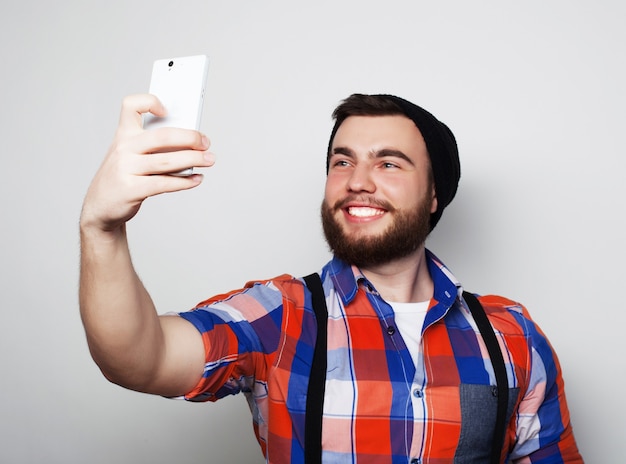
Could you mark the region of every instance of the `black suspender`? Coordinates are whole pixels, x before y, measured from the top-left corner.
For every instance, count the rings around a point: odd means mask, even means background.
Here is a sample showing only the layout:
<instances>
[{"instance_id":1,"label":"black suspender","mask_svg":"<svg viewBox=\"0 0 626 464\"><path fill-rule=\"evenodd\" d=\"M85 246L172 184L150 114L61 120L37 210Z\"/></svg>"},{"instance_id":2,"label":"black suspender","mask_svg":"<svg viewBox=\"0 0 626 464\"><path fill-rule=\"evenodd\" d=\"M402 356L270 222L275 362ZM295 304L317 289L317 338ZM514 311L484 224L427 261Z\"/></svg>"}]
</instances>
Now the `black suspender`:
<instances>
[{"instance_id":1,"label":"black suspender","mask_svg":"<svg viewBox=\"0 0 626 464\"><path fill-rule=\"evenodd\" d=\"M312 365L307 392L305 422L305 464L321 464L322 450L321 444L322 436L322 420L327 364L327 321L328 315L322 283L320 277L316 272L303 278L312 295L312 302L317 324L317 334Z\"/></svg>"},{"instance_id":2,"label":"black suspender","mask_svg":"<svg viewBox=\"0 0 626 464\"><path fill-rule=\"evenodd\" d=\"M317 324L317 335L307 393L305 423L305 464L320 464L322 453L321 441L322 437L322 421L327 361L327 322L328 314L321 279L316 272L303 278L312 295L312 302ZM506 428L506 420L508 404L508 382L504 360L496 336L480 303L474 295L464 291L463 296L467 303L487 348L494 369L497 386L498 396L497 415L494 433L491 457L491 464L499 464Z\"/></svg>"},{"instance_id":3,"label":"black suspender","mask_svg":"<svg viewBox=\"0 0 626 464\"><path fill-rule=\"evenodd\" d=\"M475 296L468 292L463 292L463 296L468 305L474 319L478 327L487 349L493 366L497 386L498 398L496 422L492 446L491 463L496 464L500 463L501 452L504 442L504 438L506 430L506 420L508 405L508 380L504 360L494 331L481 304Z\"/></svg>"}]
</instances>

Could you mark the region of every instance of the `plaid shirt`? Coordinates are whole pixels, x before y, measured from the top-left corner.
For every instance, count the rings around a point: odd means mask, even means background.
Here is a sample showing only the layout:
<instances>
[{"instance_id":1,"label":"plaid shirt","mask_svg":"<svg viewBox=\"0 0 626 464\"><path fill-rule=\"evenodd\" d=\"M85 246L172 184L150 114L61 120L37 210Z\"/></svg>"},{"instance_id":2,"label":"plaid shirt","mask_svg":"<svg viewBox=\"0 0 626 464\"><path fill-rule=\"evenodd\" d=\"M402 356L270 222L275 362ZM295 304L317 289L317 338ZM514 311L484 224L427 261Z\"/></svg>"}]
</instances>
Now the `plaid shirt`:
<instances>
[{"instance_id":1,"label":"plaid shirt","mask_svg":"<svg viewBox=\"0 0 626 464\"><path fill-rule=\"evenodd\" d=\"M488 462L498 399L494 395L495 376L485 346L462 296L461 286L443 264L427 251L429 270L434 282L434 294L422 328L422 340L416 366L394 322L394 312L359 271L335 258L321 272L328 310L328 359L323 421L323 462L350 463L455 463ZM245 288L204 301L193 310L181 314L201 331L207 355L203 379L185 398L194 401L213 400L242 391L248 398L257 437L268 463L304 463L303 453L306 395L317 327L309 293L301 280L285 275L270 280L248 283ZM505 359L509 384L509 417L503 462L582 462L572 433L559 364L550 344L522 306L503 297L487 296L479 298L496 332Z\"/></svg>"}]
</instances>

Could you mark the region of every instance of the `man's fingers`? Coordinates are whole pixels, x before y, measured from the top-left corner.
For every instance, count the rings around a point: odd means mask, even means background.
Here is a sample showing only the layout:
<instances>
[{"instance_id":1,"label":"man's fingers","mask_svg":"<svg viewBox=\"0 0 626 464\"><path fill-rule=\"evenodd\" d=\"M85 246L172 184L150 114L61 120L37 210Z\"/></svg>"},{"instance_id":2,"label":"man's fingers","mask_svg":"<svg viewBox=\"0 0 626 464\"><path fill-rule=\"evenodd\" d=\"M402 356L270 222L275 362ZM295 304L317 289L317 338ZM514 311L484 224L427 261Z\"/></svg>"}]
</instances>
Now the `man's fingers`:
<instances>
[{"instance_id":1,"label":"man's fingers","mask_svg":"<svg viewBox=\"0 0 626 464\"><path fill-rule=\"evenodd\" d=\"M150 153L171 152L181 150L195 150L204 151L208 149L210 145L210 140L204 135L199 132L194 130L169 127L161 128L142 132L141 134L128 140L128 148L137 153Z\"/></svg>"},{"instance_id":2,"label":"man's fingers","mask_svg":"<svg viewBox=\"0 0 626 464\"><path fill-rule=\"evenodd\" d=\"M146 113L151 113L157 116L165 116L166 110L161 102L156 96L149 94L136 94L125 97L122 102L122 106L120 115L119 126L119 130L136 130L142 128L142 115Z\"/></svg>"},{"instance_id":3,"label":"man's fingers","mask_svg":"<svg viewBox=\"0 0 626 464\"><path fill-rule=\"evenodd\" d=\"M202 181L204 177L202 174L195 173L188 176L158 175L143 177L137 187L138 192L140 192L143 199L165 193L170 193L190 189L199 185Z\"/></svg>"},{"instance_id":4,"label":"man's fingers","mask_svg":"<svg viewBox=\"0 0 626 464\"><path fill-rule=\"evenodd\" d=\"M157 153L149 155L141 156L135 159L136 166L134 170L136 175L147 176L145 175L166 174L181 171L193 167L211 167L215 162L215 157L213 153L207 151L185 150L162 153Z\"/></svg>"}]
</instances>

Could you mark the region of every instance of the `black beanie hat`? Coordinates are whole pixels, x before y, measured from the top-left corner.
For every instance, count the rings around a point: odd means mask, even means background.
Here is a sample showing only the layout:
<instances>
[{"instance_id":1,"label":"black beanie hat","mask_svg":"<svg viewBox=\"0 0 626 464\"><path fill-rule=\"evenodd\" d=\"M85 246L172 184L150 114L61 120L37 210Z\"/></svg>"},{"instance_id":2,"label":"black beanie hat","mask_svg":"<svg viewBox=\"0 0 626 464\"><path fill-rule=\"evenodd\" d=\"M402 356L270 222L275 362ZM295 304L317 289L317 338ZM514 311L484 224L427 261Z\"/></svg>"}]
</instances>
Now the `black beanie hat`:
<instances>
[{"instance_id":1,"label":"black beanie hat","mask_svg":"<svg viewBox=\"0 0 626 464\"><path fill-rule=\"evenodd\" d=\"M376 97L382 97L395 103L403 114L414 122L424 139L431 163L435 186L436 195L438 202L437 210L431 214L430 223L431 231L435 227L441 217L443 211L455 196L460 178L460 164L458 150L455 138L450 129L426 110L402 98L391 95L372 95ZM337 121L332 131L329 143L329 154L335 134L343 121Z\"/></svg>"}]
</instances>

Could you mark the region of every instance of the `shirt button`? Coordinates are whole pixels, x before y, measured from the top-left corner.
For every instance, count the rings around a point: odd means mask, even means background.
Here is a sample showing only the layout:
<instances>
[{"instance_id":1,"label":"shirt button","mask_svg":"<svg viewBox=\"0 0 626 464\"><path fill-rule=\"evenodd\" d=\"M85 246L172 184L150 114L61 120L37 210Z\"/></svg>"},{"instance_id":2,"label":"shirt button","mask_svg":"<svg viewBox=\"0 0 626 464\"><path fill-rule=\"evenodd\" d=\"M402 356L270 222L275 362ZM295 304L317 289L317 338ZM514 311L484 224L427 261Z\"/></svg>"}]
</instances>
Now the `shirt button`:
<instances>
[{"instance_id":1,"label":"shirt button","mask_svg":"<svg viewBox=\"0 0 626 464\"><path fill-rule=\"evenodd\" d=\"M394 335L396 331L395 327L391 326L390 325L387 329L387 332L389 336Z\"/></svg>"},{"instance_id":2,"label":"shirt button","mask_svg":"<svg viewBox=\"0 0 626 464\"><path fill-rule=\"evenodd\" d=\"M423 391L417 388L413 390L413 395L418 398L421 398L423 395Z\"/></svg>"}]
</instances>

